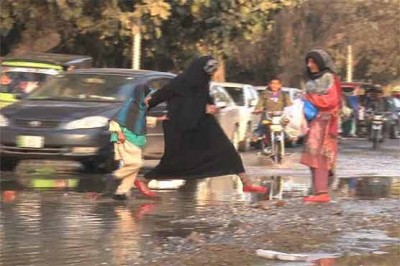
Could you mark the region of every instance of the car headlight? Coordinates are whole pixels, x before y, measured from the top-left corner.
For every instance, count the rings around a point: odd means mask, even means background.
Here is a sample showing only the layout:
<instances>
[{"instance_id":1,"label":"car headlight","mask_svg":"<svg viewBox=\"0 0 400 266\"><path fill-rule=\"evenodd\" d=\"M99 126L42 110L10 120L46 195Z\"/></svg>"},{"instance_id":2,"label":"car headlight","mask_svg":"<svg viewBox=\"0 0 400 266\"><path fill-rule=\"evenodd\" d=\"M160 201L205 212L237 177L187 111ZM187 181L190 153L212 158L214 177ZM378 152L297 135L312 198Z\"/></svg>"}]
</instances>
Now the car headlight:
<instances>
[{"instance_id":1,"label":"car headlight","mask_svg":"<svg viewBox=\"0 0 400 266\"><path fill-rule=\"evenodd\" d=\"M4 116L0 114L0 127L7 127L9 124L9 120Z\"/></svg>"},{"instance_id":2,"label":"car headlight","mask_svg":"<svg viewBox=\"0 0 400 266\"><path fill-rule=\"evenodd\" d=\"M92 117L87 117L69 122L64 127L64 129L72 130L73 129L82 129L95 128L99 128L107 126L109 120L107 117L99 116L90 116Z\"/></svg>"}]
</instances>

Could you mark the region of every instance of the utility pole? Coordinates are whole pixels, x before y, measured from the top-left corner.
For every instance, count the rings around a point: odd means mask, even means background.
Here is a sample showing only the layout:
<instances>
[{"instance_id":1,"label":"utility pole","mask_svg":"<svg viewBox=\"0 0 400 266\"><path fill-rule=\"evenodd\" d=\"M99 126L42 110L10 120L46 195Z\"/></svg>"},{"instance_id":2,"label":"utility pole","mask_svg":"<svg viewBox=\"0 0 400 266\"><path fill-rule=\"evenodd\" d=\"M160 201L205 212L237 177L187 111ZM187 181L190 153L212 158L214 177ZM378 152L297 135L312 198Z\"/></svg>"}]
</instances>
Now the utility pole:
<instances>
[{"instance_id":1,"label":"utility pole","mask_svg":"<svg viewBox=\"0 0 400 266\"><path fill-rule=\"evenodd\" d=\"M141 38L142 40L140 29L140 21L139 19L139 23L135 24L132 28L132 69L136 70L140 69L141 49Z\"/></svg>"},{"instance_id":2,"label":"utility pole","mask_svg":"<svg viewBox=\"0 0 400 266\"><path fill-rule=\"evenodd\" d=\"M352 46L353 45L349 44L347 46L347 58L346 77L346 81L348 82L352 82L353 78L353 59L352 50Z\"/></svg>"}]
</instances>

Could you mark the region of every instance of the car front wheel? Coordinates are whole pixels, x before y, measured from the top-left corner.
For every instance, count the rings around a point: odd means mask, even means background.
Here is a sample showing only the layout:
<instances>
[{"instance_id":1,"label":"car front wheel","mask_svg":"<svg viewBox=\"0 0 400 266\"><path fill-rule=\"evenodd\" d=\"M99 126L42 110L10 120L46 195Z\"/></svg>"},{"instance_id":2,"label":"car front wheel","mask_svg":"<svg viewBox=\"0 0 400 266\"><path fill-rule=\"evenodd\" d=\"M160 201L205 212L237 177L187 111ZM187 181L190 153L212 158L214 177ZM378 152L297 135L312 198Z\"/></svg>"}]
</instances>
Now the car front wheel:
<instances>
[{"instance_id":1,"label":"car front wheel","mask_svg":"<svg viewBox=\"0 0 400 266\"><path fill-rule=\"evenodd\" d=\"M251 127L252 129L251 124L248 124L246 130L245 134L244 139L239 142L238 146L238 150L241 152L245 152L249 149L251 134L252 134Z\"/></svg>"},{"instance_id":2,"label":"car front wheel","mask_svg":"<svg viewBox=\"0 0 400 266\"><path fill-rule=\"evenodd\" d=\"M237 124L235 127L231 141L236 150L240 149L239 148L240 136L240 132L239 127Z\"/></svg>"},{"instance_id":3,"label":"car front wheel","mask_svg":"<svg viewBox=\"0 0 400 266\"><path fill-rule=\"evenodd\" d=\"M17 160L5 159L1 158L0 165L1 171L14 171L18 163L18 161Z\"/></svg>"},{"instance_id":4,"label":"car front wheel","mask_svg":"<svg viewBox=\"0 0 400 266\"><path fill-rule=\"evenodd\" d=\"M118 168L119 164L119 162L114 159L114 155L115 154L111 153L110 154L107 158L102 161L95 161L89 160L91 161L85 161L81 162L83 167L84 172L89 173L109 173L113 171Z\"/></svg>"}]
</instances>

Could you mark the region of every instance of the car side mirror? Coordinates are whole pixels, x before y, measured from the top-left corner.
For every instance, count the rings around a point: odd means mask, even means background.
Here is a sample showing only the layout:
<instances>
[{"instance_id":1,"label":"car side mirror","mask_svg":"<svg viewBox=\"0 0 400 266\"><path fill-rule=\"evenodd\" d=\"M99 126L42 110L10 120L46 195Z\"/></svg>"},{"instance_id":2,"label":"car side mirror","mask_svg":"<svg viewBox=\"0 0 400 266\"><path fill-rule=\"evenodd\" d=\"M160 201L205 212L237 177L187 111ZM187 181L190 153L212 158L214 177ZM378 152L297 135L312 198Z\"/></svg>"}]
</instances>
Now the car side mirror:
<instances>
[{"instance_id":1,"label":"car side mirror","mask_svg":"<svg viewBox=\"0 0 400 266\"><path fill-rule=\"evenodd\" d=\"M216 103L216 106L219 108L224 108L228 106L227 102L220 101Z\"/></svg>"}]
</instances>

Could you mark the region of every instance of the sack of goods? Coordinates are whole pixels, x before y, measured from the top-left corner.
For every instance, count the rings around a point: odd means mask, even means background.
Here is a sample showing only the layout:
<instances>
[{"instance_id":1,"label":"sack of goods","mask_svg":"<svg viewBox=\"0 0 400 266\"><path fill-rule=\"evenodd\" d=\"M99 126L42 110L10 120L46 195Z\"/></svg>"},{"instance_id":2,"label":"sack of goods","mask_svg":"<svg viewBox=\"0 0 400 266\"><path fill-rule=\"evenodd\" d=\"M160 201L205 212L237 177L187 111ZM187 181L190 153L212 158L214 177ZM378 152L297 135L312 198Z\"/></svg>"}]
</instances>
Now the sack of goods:
<instances>
[{"instance_id":1,"label":"sack of goods","mask_svg":"<svg viewBox=\"0 0 400 266\"><path fill-rule=\"evenodd\" d=\"M304 114L304 102L300 99L296 99L298 100L294 100L292 105L285 108L283 118L288 120L288 124L285 127L285 132L288 136L290 138L298 138L303 136L306 135L308 128L307 121Z\"/></svg>"}]
</instances>

